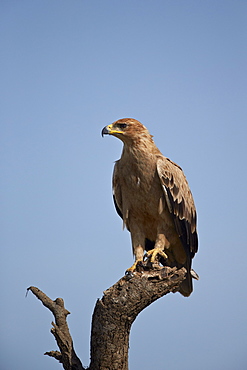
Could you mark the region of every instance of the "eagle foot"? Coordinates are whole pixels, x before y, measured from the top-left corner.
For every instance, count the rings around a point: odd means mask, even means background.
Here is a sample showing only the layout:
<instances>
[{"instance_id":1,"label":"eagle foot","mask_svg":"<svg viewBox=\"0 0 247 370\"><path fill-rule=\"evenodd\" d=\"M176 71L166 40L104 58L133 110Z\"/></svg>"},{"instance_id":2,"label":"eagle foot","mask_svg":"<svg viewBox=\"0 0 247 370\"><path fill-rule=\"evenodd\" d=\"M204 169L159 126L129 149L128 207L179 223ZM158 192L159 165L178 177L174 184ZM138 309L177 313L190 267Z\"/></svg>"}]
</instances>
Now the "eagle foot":
<instances>
[{"instance_id":1,"label":"eagle foot","mask_svg":"<svg viewBox=\"0 0 247 370\"><path fill-rule=\"evenodd\" d=\"M125 275L128 279L129 276L129 278L133 277L133 273L136 272L141 272L138 270L143 270L143 260L141 259L137 259L139 260L136 260L132 266L125 271Z\"/></svg>"},{"instance_id":2,"label":"eagle foot","mask_svg":"<svg viewBox=\"0 0 247 370\"><path fill-rule=\"evenodd\" d=\"M159 247L155 248L146 252L145 258L147 259L153 264L157 261L157 257L161 257L167 260L168 258L167 254L164 252L162 248L157 248Z\"/></svg>"}]
</instances>

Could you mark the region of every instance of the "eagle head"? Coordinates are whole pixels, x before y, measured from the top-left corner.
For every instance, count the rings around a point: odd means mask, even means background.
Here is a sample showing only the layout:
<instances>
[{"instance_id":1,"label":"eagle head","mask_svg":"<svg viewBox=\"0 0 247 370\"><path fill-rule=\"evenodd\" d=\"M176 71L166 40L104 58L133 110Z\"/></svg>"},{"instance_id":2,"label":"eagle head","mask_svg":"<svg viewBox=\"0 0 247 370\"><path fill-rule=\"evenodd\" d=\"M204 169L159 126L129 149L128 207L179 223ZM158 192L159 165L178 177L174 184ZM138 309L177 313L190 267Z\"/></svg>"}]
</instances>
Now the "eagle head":
<instances>
[{"instance_id":1,"label":"eagle head","mask_svg":"<svg viewBox=\"0 0 247 370\"><path fill-rule=\"evenodd\" d=\"M107 135L112 135L118 138L124 142L125 143L127 143L136 139L140 139L141 137L145 137L150 139L152 137L149 133L146 127L139 122L139 121L132 118L124 118L118 120L111 124L104 127L101 132L102 136Z\"/></svg>"}]
</instances>

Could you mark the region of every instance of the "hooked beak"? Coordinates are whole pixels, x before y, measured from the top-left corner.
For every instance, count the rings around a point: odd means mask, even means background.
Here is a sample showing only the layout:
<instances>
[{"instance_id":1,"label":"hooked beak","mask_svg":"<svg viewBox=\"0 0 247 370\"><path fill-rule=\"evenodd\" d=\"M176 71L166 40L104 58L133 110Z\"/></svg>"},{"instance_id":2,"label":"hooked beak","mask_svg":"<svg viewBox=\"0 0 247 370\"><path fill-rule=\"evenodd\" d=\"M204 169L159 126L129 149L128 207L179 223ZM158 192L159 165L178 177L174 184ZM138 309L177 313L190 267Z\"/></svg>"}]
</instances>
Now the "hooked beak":
<instances>
[{"instance_id":1,"label":"hooked beak","mask_svg":"<svg viewBox=\"0 0 247 370\"><path fill-rule=\"evenodd\" d=\"M105 135L110 134L111 130L109 126L112 126L110 125L109 125L107 126L106 126L102 129L101 133L102 137Z\"/></svg>"}]
</instances>

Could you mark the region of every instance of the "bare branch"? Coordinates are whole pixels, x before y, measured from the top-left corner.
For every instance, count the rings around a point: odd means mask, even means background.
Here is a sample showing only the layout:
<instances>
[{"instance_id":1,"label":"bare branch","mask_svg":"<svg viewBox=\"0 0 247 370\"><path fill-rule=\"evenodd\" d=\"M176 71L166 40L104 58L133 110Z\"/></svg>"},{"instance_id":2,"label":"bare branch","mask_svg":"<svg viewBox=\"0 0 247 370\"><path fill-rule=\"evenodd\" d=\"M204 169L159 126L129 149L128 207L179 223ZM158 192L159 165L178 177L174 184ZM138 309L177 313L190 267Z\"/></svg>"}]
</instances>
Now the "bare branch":
<instances>
[{"instance_id":1,"label":"bare branch","mask_svg":"<svg viewBox=\"0 0 247 370\"><path fill-rule=\"evenodd\" d=\"M56 359L61 363L62 363L62 356L60 352L58 351L48 351L50 352L45 352L44 355L47 355Z\"/></svg>"},{"instance_id":2,"label":"bare branch","mask_svg":"<svg viewBox=\"0 0 247 370\"><path fill-rule=\"evenodd\" d=\"M44 353L56 359L63 364L64 370L85 370L75 352L73 347L73 343L66 320L67 315L70 313L64 306L64 302L62 298L57 298L54 302L40 290L38 288L31 286L27 290L32 292L43 304L46 307L53 313L55 319L55 323L52 322L53 327L51 330L51 332L54 336L58 345L60 352L56 351L52 351Z\"/></svg>"},{"instance_id":3,"label":"bare branch","mask_svg":"<svg viewBox=\"0 0 247 370\"><path fill-rule=\"evenodd\" d=\"M95 306L92 320L91 337L91 362L88 370L128 370L128 360L129 338L131 326L138 314L146 307L156 300L169 293L178 291L180 284L184 280L186 273L185 267L180 269L167 267L157 267L151 270L145 263L141 266L137 266L137 271L130 275L125 276L103 293L103 297L97 301ZM53 313L55 320L51 331L55 338L60 351L52 351L44 353L62 363L65 370L85 370L75 352L73 348L73 343L66 320L69 311L65 309L63 299L59 298L53 301L36 287L27 288Z\"/></svg>"}]
</instances>

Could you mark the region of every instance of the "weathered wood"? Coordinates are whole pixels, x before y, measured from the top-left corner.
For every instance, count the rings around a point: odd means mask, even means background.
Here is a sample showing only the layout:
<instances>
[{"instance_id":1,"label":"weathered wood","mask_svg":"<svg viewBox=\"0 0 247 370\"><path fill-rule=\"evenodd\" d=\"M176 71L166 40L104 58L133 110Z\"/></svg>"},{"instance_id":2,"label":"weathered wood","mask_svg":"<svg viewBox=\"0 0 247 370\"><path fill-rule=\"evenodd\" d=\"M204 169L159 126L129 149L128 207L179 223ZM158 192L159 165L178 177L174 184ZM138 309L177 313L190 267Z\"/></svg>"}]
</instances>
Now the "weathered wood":
<instances>
[{"instance_id":1,"label":"weathered wood","mask_svg":"<svg viewBox=\"0 0 247 370\"><path fill-rule=\"evenodd\" d=\"M110 288L104 292L102 299L98 300L95 307L92 321L91 338L91 359L90 370L94 370L98 369L103 370L128 370L128 359L129 337L131 326L138 314L146 307L159 298L170 292L175 292L185 277L186 269L177 270L166 267L156 270L137 272L130 279L125 276Z\"/></svg>"},{"instance_id":2,"label":"weathered wood","mask_svg":"<svg viewBox=\"0 0 247 370\"><path fill-rule=\"evenodd\" d=\"M31 286L27 290L32 292L43 304L46 307L53 313L56 323L52 322L53 328L52 326L51 332L54 336L61 352L55 351L46 352L45 354L55 358L62 364L65 370L85 370L75 352L73 347L73 343L66 320L67 316L70 312L64 307L64 302L62 298L58 298L54 301L44 294L42 291L35 287Z\"/></svg>"},{"instance_id":3,"label":"weathered wood","mask_svg":"<svg viewBox=\"0 0 247 370\"><path fill-rule=\"evenodd\" d=\"M88 370L128 370L128 360L129 336L132 324L140 312L146 307L156 300L169 293L178 291L181 283L184 279L186 275L185 267L180 269L165 267L158 267L155 269L148 269L147 266L138 267L138 272L125 276L103 293L103 297L97 300L92 318L91 337L91 361ZM51 331L55 338L59 347L60 351L52 351L45 353L56 359L63 364L64 370L85 370L76 354L73 347L73 342L67 325L66 318L69 313L64 307L64 303L62 299L58 297L54 302L36 287L27 288L54 314L55 322Z\"/></svg>"}]
</instances>

